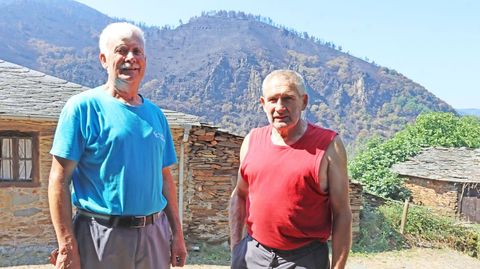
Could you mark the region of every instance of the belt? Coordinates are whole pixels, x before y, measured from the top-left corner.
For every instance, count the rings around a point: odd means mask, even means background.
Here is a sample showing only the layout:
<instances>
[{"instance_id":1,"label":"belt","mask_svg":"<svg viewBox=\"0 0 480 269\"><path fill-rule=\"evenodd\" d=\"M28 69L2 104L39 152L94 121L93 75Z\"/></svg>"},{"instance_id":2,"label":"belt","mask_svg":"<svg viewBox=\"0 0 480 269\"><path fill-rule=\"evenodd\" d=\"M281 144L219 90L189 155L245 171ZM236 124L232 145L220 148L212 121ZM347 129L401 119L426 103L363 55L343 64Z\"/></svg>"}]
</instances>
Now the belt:
<instances>
[{"instance_id":1,"label":"belt","mask_svg":"<svg viewBox=\"0 0 480 269\"><path fill-rule=\"evenodd\" d=\"M289 250L284 250L272 248L262 244L248 234L247 233L247 237L249 237L254 241L257 248L261 247L269 252L277 254L282 256L297 255L307 253L322 247L327 247L327 243L325 242L318 241L314 241L298 248Z\"/></svg>"},{"instance_id":2,"label":"belt","mask_svg":"<svg viewBox=\"0 0 480 269\"><path fill-rule=\"evenodd\" d=\"M135 228L141 228L154 223L158 219L161 217L162 211L158 212L145 216L129 216L109 215L101 214L88 211L82 209L78 209L77 212L80 217L86 217L94 220L101 224L112 227Z\"/></svg>"}]
</instances>

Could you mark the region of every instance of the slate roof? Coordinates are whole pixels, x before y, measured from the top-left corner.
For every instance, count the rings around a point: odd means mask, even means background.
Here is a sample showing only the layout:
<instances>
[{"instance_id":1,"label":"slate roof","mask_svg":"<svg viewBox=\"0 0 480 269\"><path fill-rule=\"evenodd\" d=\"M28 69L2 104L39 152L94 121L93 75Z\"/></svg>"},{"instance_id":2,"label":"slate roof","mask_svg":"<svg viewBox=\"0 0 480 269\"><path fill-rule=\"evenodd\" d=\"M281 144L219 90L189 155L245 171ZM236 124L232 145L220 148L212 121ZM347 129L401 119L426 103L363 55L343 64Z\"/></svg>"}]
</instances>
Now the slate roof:
<instances>
[{"instance_id":1,"label":"slate roof","mask_svg":"<svg viewBox=\"0 0 480 269\"><path fill-rule=\"evenodd\" d=\"M480 183L480 149L454 148L428 148L412 158L402 163L396 164L392 166L392 171L402 176L410 176L427 179L452 182L471 183Z\"/></svg>"},{"instance_id":2,"label":"slate roof","mask_svg":"<svg viewBox=\"0 0 480 269\"><path fill-rule=\"evenodd\" d=\"M57 119L64 104L69 97L80 92L89 89L79 85L32 70L15 64L0 60L0 116L4 116L35 118L44 118Z\"/></svg>"},{"instance_id":3,"label":"slate roof","mask_svg":"<svg viewBox=\"0 0 480 269\"><path fill-rule=\"evenodd\" d=\"M170 126L176 126L188 125L195 126L203 126L208 125L204 123L199 121L199 117L194 115L184 113L166 109L161 108L164 113Z\"/></svg>"},{"instance_id":4,"label":"slate roof","mask_svg":"<svg viewBox=\"0 0 480 269\"><path fill-rule=\"evenodd\" d=\"M61 110L68 98L89 88L32 70L0 59L0 117L23 118L29 118L51 120L57 120ZM191 125L200 126L199 118L196 116L166 109L162 109L165 114L170 125L174 126Z\"/></svg>"}]
</instances>

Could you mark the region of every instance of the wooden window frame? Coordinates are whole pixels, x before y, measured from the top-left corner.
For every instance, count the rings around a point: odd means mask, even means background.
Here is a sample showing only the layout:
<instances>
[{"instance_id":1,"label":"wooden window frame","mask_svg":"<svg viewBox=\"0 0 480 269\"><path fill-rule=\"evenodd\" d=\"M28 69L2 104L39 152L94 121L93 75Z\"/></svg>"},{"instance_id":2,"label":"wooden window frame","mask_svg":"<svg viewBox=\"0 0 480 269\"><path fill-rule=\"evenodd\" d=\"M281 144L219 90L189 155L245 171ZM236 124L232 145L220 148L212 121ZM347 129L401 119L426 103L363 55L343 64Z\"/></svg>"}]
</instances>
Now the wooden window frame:
<instances>
[{"instance_id":1,"label":"wooden window frame","mask_svg":"<svg viewBox=\"0 0 480 269\"><path fill-rule=\"evenodd\" d=\"M32 158L32 171L31 180L4 180L0 179L0 188L5 187L37 187L40 185L39 178L39 163L39 146L38 133L32 132L9 131L5 130L0 130L0 138L11 138L15 139L24 138L30 138L32 144L31 146L32 150L31 154ZM13 157L14 161L17 160L13 165L15 171L19 170L18 143L17 146L13 151L14 156Z\"/></svg>"}]
</instances>

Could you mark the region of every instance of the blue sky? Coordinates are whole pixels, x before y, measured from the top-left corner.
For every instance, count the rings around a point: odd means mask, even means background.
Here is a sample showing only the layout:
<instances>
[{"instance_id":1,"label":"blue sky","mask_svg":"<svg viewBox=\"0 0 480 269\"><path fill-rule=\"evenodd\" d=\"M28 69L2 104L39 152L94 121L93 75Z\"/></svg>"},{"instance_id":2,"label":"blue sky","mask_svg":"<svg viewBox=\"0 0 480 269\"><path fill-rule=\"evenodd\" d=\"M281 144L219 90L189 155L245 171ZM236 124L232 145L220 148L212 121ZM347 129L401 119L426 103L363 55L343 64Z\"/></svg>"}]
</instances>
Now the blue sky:
<instances>
[{"instance_id":1,"label":"blue sky","mask_svg":"<svg viewBox=\"0 0 480 269\"><path fill-rule=\"evenodd\" d=\"M342 46L343 50L359 58L373 60L379 65L394 69L423 86L438 97L457 108L480 108L480 1L472 0L339 0L335 1L319 0L180 0L173 1L159 0L78 0L81 2L107 15L158 26L168 25L178 26L181 19L185 24L192 16L200 16L202 11L221 10L241 11L270 18L276 23L336 44Z\"/></svg>"}]
</instances>

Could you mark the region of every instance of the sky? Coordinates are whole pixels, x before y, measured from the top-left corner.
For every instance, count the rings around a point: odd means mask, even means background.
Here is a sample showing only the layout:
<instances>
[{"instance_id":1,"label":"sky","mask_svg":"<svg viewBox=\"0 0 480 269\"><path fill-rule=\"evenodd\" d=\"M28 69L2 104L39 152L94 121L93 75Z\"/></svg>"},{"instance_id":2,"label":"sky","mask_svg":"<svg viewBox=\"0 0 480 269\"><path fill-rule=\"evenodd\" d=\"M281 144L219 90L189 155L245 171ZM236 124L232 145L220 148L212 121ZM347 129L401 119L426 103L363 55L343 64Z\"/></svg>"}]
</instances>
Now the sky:
<instances>
[{"instance_id":1,"label":"sky","mask_svg":"<svg viewBox=\"0 0 480 269\"><path fill-rule=\"evenodd\" d=\"M270 18L275 23L300 32L305 32L322 40L332 42L352 55L395 70L423 86L432 93L456 108L480 108L480 1L473 0L341 0L178 0L77 0L111 17L124 18L137 22L142 22L150 26L178 26L181 21L186 24L191 17L200 16L203 11L222 10L243 12Z\"/></svg>"}]
</instances>

